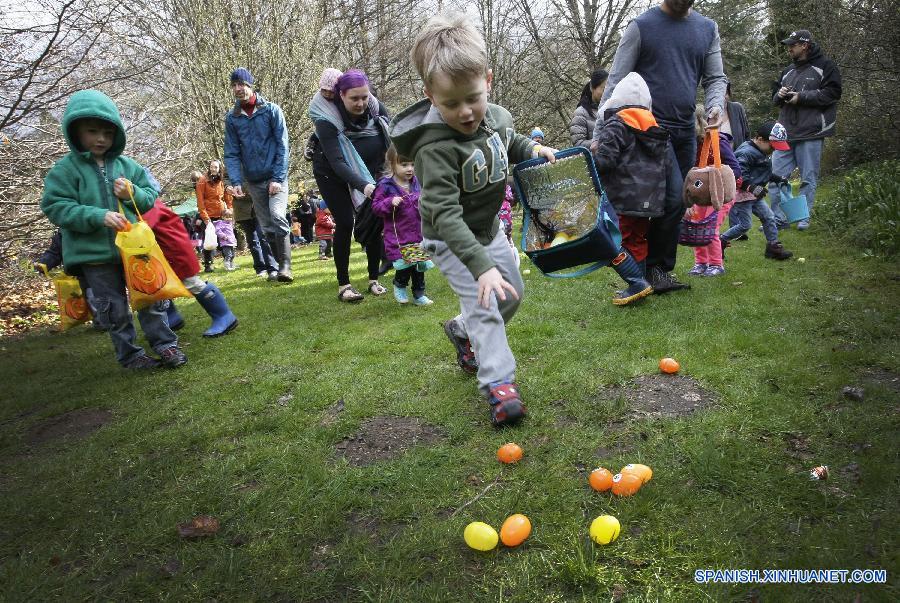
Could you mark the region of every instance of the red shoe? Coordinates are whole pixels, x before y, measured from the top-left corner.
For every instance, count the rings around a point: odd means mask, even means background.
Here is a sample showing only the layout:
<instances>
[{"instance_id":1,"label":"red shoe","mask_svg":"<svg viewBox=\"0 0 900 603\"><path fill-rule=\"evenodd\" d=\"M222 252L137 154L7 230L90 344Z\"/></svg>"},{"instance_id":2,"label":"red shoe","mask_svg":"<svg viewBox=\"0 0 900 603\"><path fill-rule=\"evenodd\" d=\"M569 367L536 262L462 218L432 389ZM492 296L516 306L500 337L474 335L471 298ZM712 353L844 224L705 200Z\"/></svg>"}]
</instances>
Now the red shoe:
<instances>
[{"instance_id":1,"label":"red shoe","mask_svg":"<svg viewBox=\"0 0 900 603\"><path fill-rule=\"evenodd\" d=\"M453 345L457 354L457 363L462 369L468 373L473 374L477 373L478 367L478 363L471 346L470 339L460 337L454 334L451 325L451 321L448 320L443 323L443 329Z\"/></svg>"},{"instance_id":2,"label":"red shoe","mask_svg":"<svg viewBox=\"0 0 900 603\"><path fill-rule=\"evenodd\" d=\"M491 405L491 421L496 426L500 426L512 424L517 422L526 416L526 409L519 396L519 389L516 383L499 383L490 389L489 401Z\"/></svg>"}]
</instances>

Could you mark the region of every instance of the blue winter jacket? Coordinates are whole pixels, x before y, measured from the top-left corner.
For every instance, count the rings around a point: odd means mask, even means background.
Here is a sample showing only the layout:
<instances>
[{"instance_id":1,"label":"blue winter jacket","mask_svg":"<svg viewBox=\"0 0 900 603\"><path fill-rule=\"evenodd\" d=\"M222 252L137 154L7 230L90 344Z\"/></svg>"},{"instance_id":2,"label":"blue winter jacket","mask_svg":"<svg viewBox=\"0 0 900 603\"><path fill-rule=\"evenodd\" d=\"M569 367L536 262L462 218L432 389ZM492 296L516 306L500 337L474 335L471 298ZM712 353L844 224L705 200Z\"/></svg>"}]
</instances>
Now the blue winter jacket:
<instances>
[{"instance_id":1,"label":"blue winter jacket","mask_svg":"<svg viewBox=\"0 0 900 603\"><path fill-rule=\"evenodd\" d=\"M740 145L734 154L740 165L743 181L742 188L749 190L751 188L755 186L766 186L772 173L770 157L763 152L751 141L746 141Z\"/></svg>"},{"instance_id":2,"label":"blue winter jacket","mask_svg":"<svg viewBox=\"0 0 900 603\"><path fill-rule=\"evenodd\" d=\"M252 183L271 182L286 183L289 165L289 153L288 134L283 113L279 106L258 95L253 115L249 116L242 112L240 103L236 103L233 109L225 115L224 159L230 183L236 186L248 182Z\"/></svg>"}]
</instances>

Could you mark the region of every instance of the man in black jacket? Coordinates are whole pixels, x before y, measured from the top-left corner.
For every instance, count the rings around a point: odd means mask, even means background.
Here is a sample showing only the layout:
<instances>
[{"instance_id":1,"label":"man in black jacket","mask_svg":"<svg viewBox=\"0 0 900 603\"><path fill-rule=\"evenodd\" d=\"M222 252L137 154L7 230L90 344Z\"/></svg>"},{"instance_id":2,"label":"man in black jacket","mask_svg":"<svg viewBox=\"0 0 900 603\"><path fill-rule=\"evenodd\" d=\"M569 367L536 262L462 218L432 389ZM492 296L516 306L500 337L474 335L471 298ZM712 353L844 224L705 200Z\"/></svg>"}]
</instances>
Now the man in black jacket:
<instances>
[{"instance_id":1,"label":"man in black jacket","mask_svg":"<svg viewBox=\"0 0 900 603\"><path fill-rule=\"evenodd\" d=\"M813 208L820 163L825 137L834 136L837 104L842 92L841 76L835 64L824 55L807 30L797 30L781 42L786 46L792 62L783 72L773 87L773 103L781 108L778 121L787 129L790 150L774 152L772 159L773 176L787 179L795 168L799 168L801 177L800 193L805 195L809 209ZM781 228L787 225L787 220L780 207L780 195L777 183L770 186L771 205ZM809 227L809 220L798 222L798 230L804 230Z\"/></svg>"}]
</instances>

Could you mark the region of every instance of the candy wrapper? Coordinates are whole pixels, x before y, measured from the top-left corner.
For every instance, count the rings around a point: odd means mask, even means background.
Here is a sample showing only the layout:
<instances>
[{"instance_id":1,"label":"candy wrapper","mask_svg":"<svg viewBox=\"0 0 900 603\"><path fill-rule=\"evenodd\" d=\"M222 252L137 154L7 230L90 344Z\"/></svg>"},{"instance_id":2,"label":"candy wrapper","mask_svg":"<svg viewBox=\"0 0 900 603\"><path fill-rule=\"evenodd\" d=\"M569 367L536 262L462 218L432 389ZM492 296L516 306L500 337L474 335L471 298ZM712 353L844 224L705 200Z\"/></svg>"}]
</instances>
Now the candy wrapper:
<instances>
[{"instance_id":1,"label":"candy wrapper","mask_svg":"<svg viewBox=\"0 0 900 603\"><path fill-rule=\"evenodd\" d=\"M525 251L543 249L559 243L580 238L595 228L600 200L584 160L580 155L558 159L555 163L546 163L522 169L519 173L519 182L532 218L532 227L526 232Z\"/></svg>"},{"instance_id":2,"label":"candy wrapper","mask_svg":"<svg viewBox=\"0 0 900 603\"><path fill-rule=\"evenodd\" d=\"M824 465L813 468L810 472L810 480L819 480L823 481L828 479L829 475L829 470L827 466Z\"/></svg>"}]
</instances>

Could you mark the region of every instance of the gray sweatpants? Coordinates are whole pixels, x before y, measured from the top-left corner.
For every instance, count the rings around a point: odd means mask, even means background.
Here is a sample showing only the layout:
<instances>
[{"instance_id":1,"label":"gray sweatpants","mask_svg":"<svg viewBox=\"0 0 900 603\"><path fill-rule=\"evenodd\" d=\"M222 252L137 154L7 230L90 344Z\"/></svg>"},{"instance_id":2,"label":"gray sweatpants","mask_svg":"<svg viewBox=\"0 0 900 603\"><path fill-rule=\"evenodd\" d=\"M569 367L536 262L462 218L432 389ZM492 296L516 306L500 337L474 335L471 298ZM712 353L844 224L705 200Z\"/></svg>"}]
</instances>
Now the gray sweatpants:
<instances>
[{"instance_id":1,"label":"gray sweatpants","mask_svg":"<svg viewBox=\"0 0 900 603\"><path fill-rule=\"evenodd\" d=\"M505 326L513 317L523 299L524 285L516 264L516 251L510 247L502 229L485 249L501 274L518 292L519 299L515 299L507 292L505 302L498 302L496 295L492 295L490 308L484 308L477 303L478 283L466 267L449 249L442 240L423 239L423 246L432 256L433 260L460 300L461 313L452 320L451 328L455 335L469 338L479 365L477 376L479 389L484 395L488 395L492 384L505 381L514 382L516 363L508 343Z\"/></svg>"}]
</instances>

